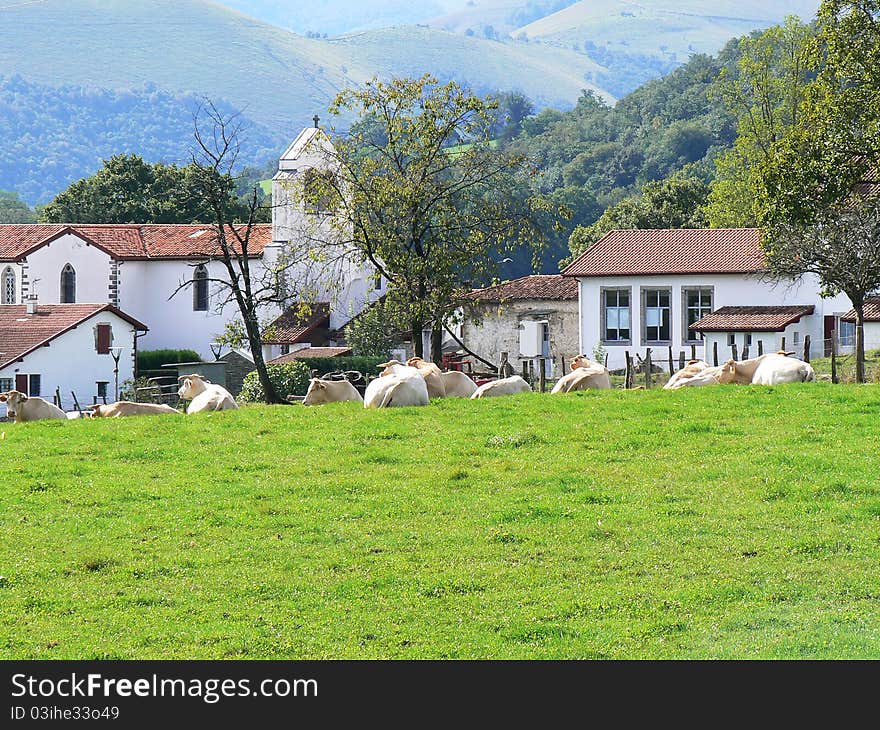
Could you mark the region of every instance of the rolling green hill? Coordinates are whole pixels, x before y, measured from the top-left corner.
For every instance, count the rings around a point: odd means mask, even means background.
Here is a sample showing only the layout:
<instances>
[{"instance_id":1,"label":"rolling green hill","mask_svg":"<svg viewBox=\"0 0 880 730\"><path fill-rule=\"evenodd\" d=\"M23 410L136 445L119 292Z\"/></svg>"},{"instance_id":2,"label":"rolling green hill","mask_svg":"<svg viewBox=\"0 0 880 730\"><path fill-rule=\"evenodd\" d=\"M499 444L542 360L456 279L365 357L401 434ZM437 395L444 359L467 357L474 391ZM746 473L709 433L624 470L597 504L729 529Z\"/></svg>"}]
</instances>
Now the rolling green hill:
<instances>
[{"instance_id":1,"label":"rolling green hill","mask_svg":"<svg viewBox=\"0 0 880 730\"><path fill-rule=\"evenodd\" d=\"M203 0L48 0L33 4L13 5L0 9L0 74L51 85L89 85L108 89L131 88L150 83L170 92L197 93L228 100L257 122L291 136L316 113L320 113L339 89L377 75L433 72L484 89L519 89L542 104L574 102L587 85L585 77L602 69L587 57L567 50L509 42L505 44L418 27L399 27L324 40L305 38Z\"/></svg>"}]
</instances>

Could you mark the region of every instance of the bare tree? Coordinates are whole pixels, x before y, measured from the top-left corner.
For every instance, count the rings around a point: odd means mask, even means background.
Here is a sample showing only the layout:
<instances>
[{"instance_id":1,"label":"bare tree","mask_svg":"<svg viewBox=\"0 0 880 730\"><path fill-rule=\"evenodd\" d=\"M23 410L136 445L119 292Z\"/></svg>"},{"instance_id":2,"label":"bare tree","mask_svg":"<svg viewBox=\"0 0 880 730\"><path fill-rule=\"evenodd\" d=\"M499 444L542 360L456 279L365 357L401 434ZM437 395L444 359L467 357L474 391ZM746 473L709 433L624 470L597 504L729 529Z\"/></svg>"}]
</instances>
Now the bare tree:
<instances>
[{"instance_id":1,"label":"bare tree","mask_svg":"<svg viewBox=\"0 0 880 730\"><path fill-rule=\"evenodd\" d=\"M764 245L767 256L767 272L774 280L791 280L806 274L815 274L823 287L823 294L831 296L843 291L852 302L856 317L856 382L864 382L864 304L868 296L880 287L880 205L877 200L862 200L855 204L851 201L845 208L832 209L822 214L811 225L782 224L766 231Z\"/></svg>"},{"instance_id":2,"label":"bare tree","mask_svg":"<svg viewBox=\"0 0 880 730\"><path fill-rule=\"evenodd\" d=\"M212 217L213 242L206 247L203 260L192 264L193 268L216 261L222 265L226 276L201 276L200 280L212 285L218 305L221 309L234 302L241 316L247 341L267 403L283 403L271 382L263 355L260 314L269 305L285 306L290 297L291 274L299 268L300 258L292 247L282 250L271 264L265 260L262 247L255 242L258 212L260 208L258 191L255 187L243 205L236 205L230 191L234 189L234 173L242 139L242 127L235 117L225 118L209 100L196 113L194 120L195 149L191 156L197 180L197 186ZM194 274L179 284L172 297L195 284Z\"/></svg>"}]
</instances>

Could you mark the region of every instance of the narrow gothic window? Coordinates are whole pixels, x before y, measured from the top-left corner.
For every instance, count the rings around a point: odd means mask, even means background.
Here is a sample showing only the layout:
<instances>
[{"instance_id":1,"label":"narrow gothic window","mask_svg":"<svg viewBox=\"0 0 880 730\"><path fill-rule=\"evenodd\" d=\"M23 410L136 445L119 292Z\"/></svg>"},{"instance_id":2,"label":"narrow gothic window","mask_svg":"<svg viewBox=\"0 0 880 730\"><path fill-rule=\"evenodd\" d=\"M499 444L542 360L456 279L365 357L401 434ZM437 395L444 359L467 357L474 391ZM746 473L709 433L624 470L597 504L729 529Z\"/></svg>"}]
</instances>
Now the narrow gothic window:
<instances>
[{"instance_id":1,"label":"narrow gothic window","mask_svg":"<svg viewBox=\"0 0 880 730\"><path fill-rule=\"evenodd\" d=\"M61 295L60 299L61 303L76 303L76 276L75 271L69 263L64 266L61 275Z\"/></svg>"},{"instance_id":2,"label":"narrow gothic window","mask_svg":"<svg viewBox=\"0 0 880 730\"><path fill-rule=\"evenodd\" d=\"M15 304L16 300L16 285L15 274L11 267L7 267L4 271L2 278L2 304Z\"/></svg>"},{"instance_id":3,"label":"narrow gothic window","mask_svg":"<svg viewBox=\"0 0 880 730\"><path fill-rule=\"evenodd\" d=\"M195 268L193 279L193 311L208 311L208 273L205 265L200 265Z\"/></svg>"}]
</instances>

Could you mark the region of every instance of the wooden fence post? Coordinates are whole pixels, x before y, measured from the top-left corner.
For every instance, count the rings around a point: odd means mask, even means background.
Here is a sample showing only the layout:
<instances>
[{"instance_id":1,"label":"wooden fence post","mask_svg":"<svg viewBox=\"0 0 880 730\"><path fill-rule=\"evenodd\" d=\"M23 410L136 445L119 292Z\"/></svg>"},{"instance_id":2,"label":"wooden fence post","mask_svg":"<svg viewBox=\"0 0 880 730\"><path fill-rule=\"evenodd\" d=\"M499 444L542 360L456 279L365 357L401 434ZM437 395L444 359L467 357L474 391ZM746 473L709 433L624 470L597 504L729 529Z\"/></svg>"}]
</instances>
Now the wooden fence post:
<instances>
[{"instance_id":1,"label":"wooden fence post","mask_svg":"<svg viewBox=\"0 0 880 730\"><path fill-rule=\"evenodd\" d=\"M685 355L684 351L681 351L679 355L679 370L684 369L685 365ZM694 359L696 358L691 358Z\"/></svg>"},{"instance_id":2,"label":"wooden fence post","mask_svg":"<svg viewBox=\"0 0 880 730\"><path fill-rule=\"evenodd\" d=\"M692 360L696 360L696 347L695 343L690 345L691 350L691 354L690 359Z\"/></svg>"},{"instance_id":3,"label":"wooden fence post","mask_svg":"<svg viewBox=\"0 0 880 730\"><path fill-rule=\"evenodd\" d=\"M645 369L645 377L646 389L650 389L652 385L652 364L651 355L652 351L651 348L646 348L646 356L644 361Z\"/></svg>"},{"instance_id":4,"label":"wooden fence post","mask_svg":"<svg viewBox=\"0 0 880 730\"><path fill-rule=\"evenodd\" d=\"M625 377L624 388L628 389L632 388L634 377L632 360L629 352L625 351Z\"/></svg>"},{"instance_id":5,"label":"wooden fence post","mask_svg":"<svg viewBox=\"0 0 880 730\"><path fill-rule=\"evenodd\" d=\"M534 360L529 358L528 363L528 382L530 386L534 385L535 378L534 367Z\"/></svg>"},{"instance_id":6,"label":"wooden fence post","mask_svg":"<svg viewBox=\"0 0 880 730\"><path fill-rule=\"evenodd\" d=\"M674 366L672 346L670 345L668 348L668 361L669 371L670 377L674 374Z\"/></svg>"},{"instance_id":7,"label":"wooden fence post","mask_svg":"<svg viewBox=\"0 0 880 730\"><path fill-rule=\"evenodd\" d=\"M781 341L781 351L785 351L786 349L786 340L785 336L782 336Z\"/></svg>"},{"instance_id":8,"label":"wooden fence post","mask_svg":"<svg viewBox=\"0 0 880 730\"><path fill-rule=\"evenodd\" d=\"M505 372L508 361L509 353L503 351L500 353L499 372L499 376L502 378L506 377Z\"/></svg>"},{"instance_id":9,"label":"wooden fence post","mask_svg":"<svg viewBox=\"0 0 880 730\"><path fill-rule=\"evenodd\" d=\"M529 362L523 359L522 364L522 375L523 379L527 381L531 386L531 382L529 378Z\"/></svg>"},{"instance_id":10,"label":"wooden fence post","mask_svg":"<svg viewBox=\"0 0 880 730\"><path fill-rule=\"evenodd\" d=\"M61 401L60 387L56 387L54 398L55 402L55 405L60 408L62 408Z\"/></svg>"},{"instance_id":11,"label":"wooden fence post","mask_svg":"<svg viewBox=\"0 0 880 730\"><path fill-rule=\"evenodd\" d=\"M809 363L810 361L810 352L811 338L809 334L806 334L804 338L803 347L803 358L804 362Z\"/></svg>"},{"instance_id":12,"label":"wooden fence post","mask_svg":"<svg viewBox=\"0 0 880 730\"><path fill-rule=\"evenodd\" d=\"M757 344L757 348L758 354L759 357L763 355L763 342L762 340L758 340Z\"/></svg>"},{"instance_id":13,"label":"wooden fence post","mask_svg":"<svg viewBox=\"0 0 880 730\"><path fill-rule=\"evenodd\" d=\"M603 364L606 369L608 365L609 354L607 351L604 356L604 362Z\"/></svg>"},{"instance_id":14,"label":"wooden fence post","mask_svg":"<svg viewBox=\"0 0 880 730\"><path fill-rule=\"evenodd\" d=\"M540 372L539 373L539 382L540 392L542 393L546 392L546 358L542 357L538 360Z\"/></svg>"},{"instance_id":15,"label":"wooden fence post","mask_svg":"<svg viewBox=\"0 0 880 730\"><path fill-rule=\"evenodd\" d=\"M749 357L749 351L750 349L748 345L744 345L744 346L742 354L742 360L747 360Z\"/></svg>"},{"instance_id":16,"label":"wooden fence post","mask_svg":"<svg viewBox=\"0 0 880 730\"><path fill-rule=\"evenodd\" d=\"M80 411L81 409L77 399L74 391L71 391L71 393L74 405L75 410Z\"/></svg>"},{"instance_id":17,"label":"wooden fence post","mask_svg":"<svg viewBox=\"0 0 880 730\"><path fill-rule=\"evenodd\" d=\"M735 342L731 345L732 359L735 361L739 360L738 359L738 351L737 344Z\"/></svg>"},{"instance_id":18,"label":"wooden fence post","mask_svg":"<svg viewBox=\"0 0 880 730\"><path fill-rule=\"evenodd\" d=\"M713 345L713 366L718 366L718 342L714 340Z\"/></svg>"},{"instance_id":19,"label":"wooden fence post","mask_svg":"<svg viewBox=\"0 0 880 730\"><path fill-rule=\"evenodd\" d=\"M566 359L564 355L560 357L561 369L561 374L563 377L566 373Z\"/></svg>"},{"instance_id":20,"label":"wooden fence post","mask_svg":"<svg viewBox=\"0 0 880 730\"><path fill-rule=\"evenodd\" d=\"M831 373L832 383L836 384L839 382L839 378L837 370L837 344L836 329L832 329L831 334L831 341L830 345L831 353Z\"/></svg>"}]
</instances>

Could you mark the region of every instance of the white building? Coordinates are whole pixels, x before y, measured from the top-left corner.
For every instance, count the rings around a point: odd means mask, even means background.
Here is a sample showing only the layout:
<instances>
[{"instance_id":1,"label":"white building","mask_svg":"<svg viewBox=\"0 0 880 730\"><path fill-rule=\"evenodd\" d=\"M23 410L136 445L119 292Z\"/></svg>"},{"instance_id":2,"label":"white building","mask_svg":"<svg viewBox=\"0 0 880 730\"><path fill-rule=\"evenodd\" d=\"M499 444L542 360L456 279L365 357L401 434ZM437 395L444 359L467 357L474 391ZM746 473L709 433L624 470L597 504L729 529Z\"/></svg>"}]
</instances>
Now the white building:
<instances>
[{"instance_id":1,"label":"white building","mask_svg":"<svg viewBox=\"0 0 880 730\"><path fill-rule=\"evenodd\" d=\"M147 332L146 326L109 304L41 304L30 299L26 305L0 306L0 392L16 389L30 396L40 396L50 400L60 391L62 406L69 410L73 405L74 394L81 407L104 400L114 401L116 384L132 378L139 334ZM114 355L118 356L118 370Z\"/></svg>"},{"instance_id":2,"label":"white building","mask_svg":"<svg viewBox=\"0 0 880 730\"><path fill-rule=\"evenodd\" d=\"M794 307L799 313L778 330L776 321L765 336L764 352L774 350L769 341L778 342L785 335L787 349L798 350L807 335L811 336L811 357L825 355L825 340L833 329L842 333L841 318L852 306L847 297L821 298L818 280L810 275L788 283L772 283L762 276L764 265L759 229L679 229L671 230L621 230L609 232L574 261L562 273L579 281L580 351L590 353L599 344L609 354L609 369L625 368L625 352L644 357L650 347L654 362L666 362L670 346L676 362L682 352L689 359L692 352L712 363L713 344L706 348L703 333L691 327L709 314L728 307L748 307L758 319L771 311L762 308ZM712 330L712 343L719 341L719 360L731 357L731 344L736 344L739 357L747 346L751 355L757 355L757 338L753 320L729 321L730 329Z\"/></svg>"}]
</instances>

